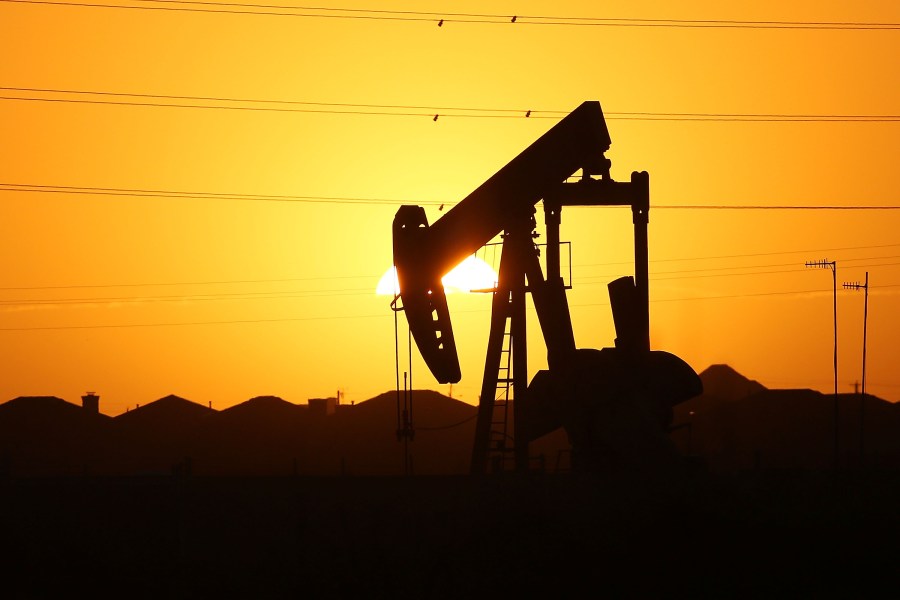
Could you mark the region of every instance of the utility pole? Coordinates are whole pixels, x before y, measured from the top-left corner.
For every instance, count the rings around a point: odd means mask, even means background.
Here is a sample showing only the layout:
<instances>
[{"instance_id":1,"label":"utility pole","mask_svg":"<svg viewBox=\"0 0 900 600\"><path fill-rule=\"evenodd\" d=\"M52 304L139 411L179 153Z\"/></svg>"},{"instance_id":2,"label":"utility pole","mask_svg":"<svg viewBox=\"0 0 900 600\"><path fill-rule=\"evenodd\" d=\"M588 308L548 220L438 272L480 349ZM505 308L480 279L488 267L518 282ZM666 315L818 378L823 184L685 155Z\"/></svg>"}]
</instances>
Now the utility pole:
<instances>
[{"instance_id":1,"label":"utility pole","mask_svg":"<svg viewBox=\"0 0 900 600\"><path fill-rule=\"evenodd\" d=\"M809 268L827 268L831 269L833 277L833 298L834 332L833 366L834 372L834 464L834 469L837 470L839 463L839 416L838 393L838 351L836 285L836 261L829 261L826 259L815 261L808 261L804 264Z\"/></svg>"},{"instance_id":2,"label":"utility pole","mask_svg":"<svg viewBox=\"0 0 900 600\"><path fill-rule=\"evenodd\" d=\"M865 291L864 312L863 346L862 353L862 393L860 401L860 423L859 444L860 464L862 467L864 454L864 412L866 396L866 350L867 316L868 292L869 287L868 272L866 272L864 285L857 282L850 283L846 282L842 285L846 289L853 289L857 290L862 289Z\"/></svg>"}]
</instances>

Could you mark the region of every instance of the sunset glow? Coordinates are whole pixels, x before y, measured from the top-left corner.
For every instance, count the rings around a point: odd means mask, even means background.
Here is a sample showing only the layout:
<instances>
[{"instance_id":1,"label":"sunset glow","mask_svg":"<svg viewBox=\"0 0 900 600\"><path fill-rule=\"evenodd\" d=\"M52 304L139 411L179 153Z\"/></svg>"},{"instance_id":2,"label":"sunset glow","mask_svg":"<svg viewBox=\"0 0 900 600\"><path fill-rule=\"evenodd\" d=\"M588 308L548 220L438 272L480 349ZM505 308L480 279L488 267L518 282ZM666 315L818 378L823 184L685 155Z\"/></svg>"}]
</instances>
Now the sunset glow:
<instances>
[{"instance_id":1,"label":"sunset glow","mask_svg":"<svg viewBox=\"0 0 900 600\"><path fill-rule=\"evenodd\" d=\"M443 277L442 282L446 293L488 292L495 287L497 280L497 275L491 266L478 257L470 256ZM399 291L399 283L397 279L395 267L391 267L380 279L376 288L376 295L396 295Z\"/></svg>"},{"instance_id":2,"label":"sunset glow","mask_svg":"<svg viewBox=\"0 0 900 600\"><path fill-rule=\"evenodd\" d=\"M4 598L371 598L665 598L796 597L880 598L897 585L900 479L900 0L837 1L603 0L0 0L0 561Z\"/></svg>"},{"instance_id":3,"label":"sunset glow","mask_svg":"<svg viewBox=\"0 0 900 600\"><path fill-rule=\"evenodd\" d=\"M114 414L172 393L223 409L265 392L299 403L344 388L349 403L395 388L391 277L373 282L392 261L391 221L402 204L421 204L431 226L583 101L599 101L611 136L611 178L627 182L633 170L650 173L649 249L651 345L681 357L697 370L723 362L768 386L833 390L832 278L829 272L804 268L805 260L837 260L839 390L849 393L862 376L864 293L840 287L869 275L866 392L900 401L895 344L900 337L900 214L895 161L900 152L898 28L852 25L900 23L900 3L670 2L463 2L450 3L410 3L369 1L320 9L195 5L117 8L104 3L0 2L0 122L0 253L5 259L0 284L0 402L23 395L53 395L75 401L87 390L97 391L102 411ZM627 208L565 207L559 235L571 244L571 288L566 292L578 346L598 349L615 343L607 282L633 272L632 219ZM489 294L456 294L451 311L464 376L453 391L474 402L480 392L490 308ZM472 273L447 275L447 291L491 287L496 275L471 264ZM529 318L529 373L547 360L535 318ZM438 16L441 12L508 15L493 19ZM565 21L535 23L528 15L567 17ZM432 387L421 362L417 385ZM543 207L538 204L536 231L543 232Z\"/></svg>"}]
</instances>

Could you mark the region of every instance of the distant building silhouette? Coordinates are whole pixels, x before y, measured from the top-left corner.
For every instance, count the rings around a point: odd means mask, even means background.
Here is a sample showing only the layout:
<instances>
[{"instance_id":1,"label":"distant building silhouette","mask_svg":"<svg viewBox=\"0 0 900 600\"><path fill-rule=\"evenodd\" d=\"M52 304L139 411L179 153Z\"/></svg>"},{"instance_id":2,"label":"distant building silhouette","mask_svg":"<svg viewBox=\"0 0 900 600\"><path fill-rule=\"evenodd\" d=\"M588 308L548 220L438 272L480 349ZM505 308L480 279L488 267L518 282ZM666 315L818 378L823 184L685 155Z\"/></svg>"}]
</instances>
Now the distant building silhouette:
<instances>
[{"instance_id":1,"label":"distant building silhouette","mask_svg":"<svg viewBox=\"0 0 900 600\"><path fill-rule=\"evenodd\" d=\"M95 414L99 413L99 396L92 392L88 392L82 396L82 407L87 411Z\"/></svg>"},{"instance_id":2,"label":"distant building silhouette","mask_svg":"<svg viewBox=\"0 0 900 600\"><path fill-rule=\"evenodd\" d=\"M329 416L335 414L340 403L342 393L339 389L334 397L320 398L312 398L308 399L309 412L313 415Z\"/></svg>"},{"instance_id":3,"label":"distant building silhouette","mask_svg":"<svg viewBox=\"0 0 900 600\"><path fill-rule=\"evenodd\" d=\"M55 397L20 397L0 404L0 473L6 476L101 475L285 475L336 476L342 474L365 476L403 474L404 445L397 442L397 397L393 390L354 404L341 404L342 394L296 404L275 396L259 396L221 411L171 394L112 417L99 413L99 394L85 392L81 405ZM669 435L682 454L706 465L710 472L732 472L750 469L826 469L832 465L833 397L811 390L768 390L725 365L714 365L700 375L709 391L674 408L677 427ZM416 390L416 438L409 446L417 475L454 475L468 473L475 430L476 407L431 390ZM865 402L865 427L861 429L862 397L858 394L841 394L842 468L900 469L900 406L867 394ZM533 443L531 468L557 472L571 468L567 456L572 446L561 428Z\"/></svg>"},{"instance_id":4,"label":"distant building silhouette","mask_svg":"<svg viewBox=\"0 0 900 600\"><path fill-rule=\"evenodd\" d=\"M338 399L334 397L330 397L326 398L312 398L308 399L309 413L313 415L329 416L335 414L338 404Z\"/></svg>"}]
</instances>

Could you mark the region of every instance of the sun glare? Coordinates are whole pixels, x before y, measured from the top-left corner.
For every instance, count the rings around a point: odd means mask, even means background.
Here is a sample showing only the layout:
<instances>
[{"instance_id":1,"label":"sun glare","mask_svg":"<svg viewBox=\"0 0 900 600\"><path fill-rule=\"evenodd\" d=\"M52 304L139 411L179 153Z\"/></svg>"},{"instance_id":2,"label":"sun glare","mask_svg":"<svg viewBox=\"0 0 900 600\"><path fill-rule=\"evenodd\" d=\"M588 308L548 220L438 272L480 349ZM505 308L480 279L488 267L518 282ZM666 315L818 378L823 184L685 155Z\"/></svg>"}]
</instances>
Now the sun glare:
<instances>
[{"instance_id":1,"label":"sun glare","mask_svg":"<svg viewBox=\"0 0 900 600\"><path fill-rule=\"evenodd\" d=\"M376 295L389 295L393 296L399 293L399 284L395 267L391 266L380 279L376 287Z\"/></svg>"},{"instance_id":2,"label":"sun glare","mask_svg":"<svg viewBox=\"0 0 900 600\"><path fill-rule=\"evenodd\" d=\"M494 289L497 282L497 275L491 266L481 259L471 255L441 279L446 293L482 291ZM395 295L400 292L395 267L391 266L383 275L376 286L376 295Z\"/></svg>"}]
</instances>

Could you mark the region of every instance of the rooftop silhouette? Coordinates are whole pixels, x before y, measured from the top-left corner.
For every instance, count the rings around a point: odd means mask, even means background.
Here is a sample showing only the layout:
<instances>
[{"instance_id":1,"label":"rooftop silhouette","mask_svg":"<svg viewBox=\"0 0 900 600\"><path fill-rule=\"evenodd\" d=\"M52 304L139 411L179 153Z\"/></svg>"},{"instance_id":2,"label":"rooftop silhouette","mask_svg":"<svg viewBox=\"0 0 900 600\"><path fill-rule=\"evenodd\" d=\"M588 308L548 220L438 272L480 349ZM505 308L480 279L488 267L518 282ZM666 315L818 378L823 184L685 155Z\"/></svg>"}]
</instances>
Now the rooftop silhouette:
<instances>
[{"instance_id":1,"label":"rooftop silhouette","mask_svg":"<svg viewBox=\"0 0 900 600\"><path fill-rule=\"evenodd\" d=\"M403 474L403 447L398 441L397 392L391 391L352 405L338 404L331 415L273 396L258 396L221 411L171 394L111 418L54 396L15 398L0 405L0 466L10 476L174 474L188 467L193 475L257 475L364 476ZM705 392L675 407L674 426L669 435L682 455L703 461L713 473L762 468L828 469L832 458L833 396L810 390L770 390L721 363L700 372ZM432 390L415 390L414 436L409 444L415 475L456 475L468 473L477 408ZM900 468L900 406L869 395L860 421L860 394L839 395L841 465L845 467ZM568 471L571 446L564 431L559 430L533 442L531 468L549 472Z\"/></svg>"}]
</instances>

